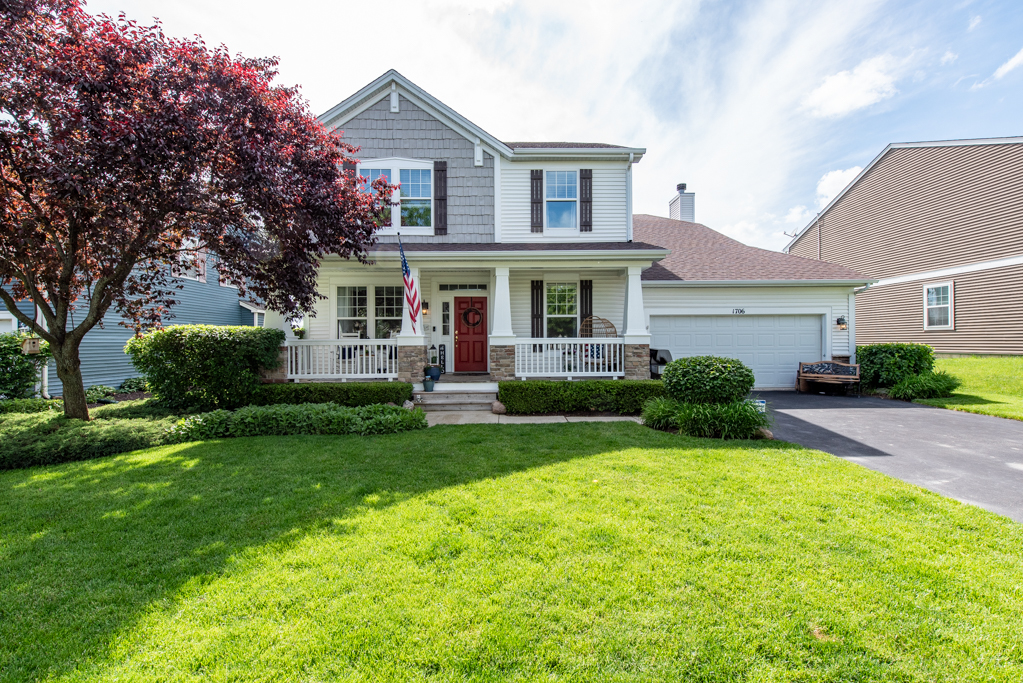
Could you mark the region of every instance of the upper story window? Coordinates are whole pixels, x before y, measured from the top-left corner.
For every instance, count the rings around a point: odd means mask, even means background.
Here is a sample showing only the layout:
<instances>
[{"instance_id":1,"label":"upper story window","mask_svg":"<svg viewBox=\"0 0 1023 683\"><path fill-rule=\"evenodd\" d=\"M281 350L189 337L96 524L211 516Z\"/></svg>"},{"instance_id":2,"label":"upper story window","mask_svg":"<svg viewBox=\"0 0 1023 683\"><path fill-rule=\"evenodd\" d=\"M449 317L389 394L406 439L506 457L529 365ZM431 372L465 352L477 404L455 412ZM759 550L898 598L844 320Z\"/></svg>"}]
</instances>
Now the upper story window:
<instances>
[{"instance_id":1,"label":"upper story window","mask_svg":"<svg viewBox=\"0 0 1023 683\"><path fill-rule=\"evenodd\" d=\"M578 227L578 188L576 171L546 171L546 221L548 229L567 228L574 229Z\"/></svg>"},{"instance_id":2,"label":"upper story window","mask_svg":"<svg viewBox=\"0 0 1023 683\"><path fill-rule=\"evenodd\" d=\"M954 287L952 282L924 285L924 330L941 329L954 329L954 312L953 307Z\"/></svg>"},{"instance_id":3,"label":"upper story window","mask_svg":"<svg viewBox=\"0 0 1023 683\"><path fill-rule=\"evenodd\" d=\"M179 257L179 264L173 274L178 278L206 282L206 257L204 252L198 248L198 241L192 237L183 241Z\"/></svg>"},{"instance_id":4,"label":"upper story window","mask_svg":"<svg viewBox=\"0 0 1023 683\"><path fill-rule=\"evenodd\" d=\"M434 196L433 177L433 162L412 159L396 158L366 160L360 163L358 169L359 175L366 179L365 191L371 191L370 185L378 178L382 178L389 183L400 183L400 188L392 197L392 207L399 210L386 210L378 234L394 234L400 231L404 234L415 235L433 235L433 205Z\"/></svg>"}]
</instances>

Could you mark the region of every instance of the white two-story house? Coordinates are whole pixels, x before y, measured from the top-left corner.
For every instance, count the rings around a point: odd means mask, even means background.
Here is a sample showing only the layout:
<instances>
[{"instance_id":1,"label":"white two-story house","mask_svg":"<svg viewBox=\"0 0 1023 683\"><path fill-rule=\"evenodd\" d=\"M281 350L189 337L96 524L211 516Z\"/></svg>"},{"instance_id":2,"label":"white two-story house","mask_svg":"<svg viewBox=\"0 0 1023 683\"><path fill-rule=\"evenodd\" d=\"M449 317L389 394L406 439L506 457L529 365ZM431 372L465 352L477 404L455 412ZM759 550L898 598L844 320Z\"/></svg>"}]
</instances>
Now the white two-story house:
<instances>
[{"instance_id":1,"label":"white two-story house","mask_svg":"<svg viewBox=\"0 0 1023 683\"><path fill-rule=\"evenodd\" d=\"M597 143L502 142L392 70L320 116L321 122L361 149L355 171L370 181L382 176L399 187L388 224L381 228L368 265L336 258L321 263L319 292L326 297L305 324L305 340L288 339L288 380L398 379L417 382L427 364L436 361L444 372L491 381L537 378L649 378L650 344L678 356L710 353L742 358L757 372L759 387L792 387L797 361L849 356L855 352L851 310L853 289L869 280L841 266L748 247L689 220L632 215L632 166L642 160L646 149ZM398 233L424 306L414 320L404 299ZM288 325L268 312L266 325ZM682 210L692 206L691 195L682 194Z\"/></svg>"}]
</instances>

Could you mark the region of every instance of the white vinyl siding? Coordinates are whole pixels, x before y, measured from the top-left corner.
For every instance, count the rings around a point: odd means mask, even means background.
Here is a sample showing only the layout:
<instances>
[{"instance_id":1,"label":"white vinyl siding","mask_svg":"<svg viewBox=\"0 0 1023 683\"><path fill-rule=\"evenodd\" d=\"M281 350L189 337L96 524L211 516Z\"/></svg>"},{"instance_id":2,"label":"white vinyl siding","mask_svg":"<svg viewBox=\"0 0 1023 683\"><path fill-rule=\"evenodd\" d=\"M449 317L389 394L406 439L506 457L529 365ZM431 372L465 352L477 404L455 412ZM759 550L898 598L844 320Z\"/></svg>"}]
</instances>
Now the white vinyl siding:
<instances>
[{"instance_id":1,"label":"white vinyl siding","mask_svg":"<svg viewBox=\"0 0 1023 683\"><path fill-rule=\"evenodd\" d=\"M654 315L702 314L707 315L731 315L733 310L740 309L746 312L740 315L786 315L813 314L827 319L827 325L823 328L822 351L827 350L829 356L851 356L850 333L851 329L839 330L835 322L840 315L850 319L849 302L852 287L806 286L720 287L665 287L643 286L644 305L648 318Z\"/></svg>"},{"instance_id":2,"label":"white vinyl siding","mask_svg":"<svg viewBox=\"0 0 1023 683\"><path fill-rule=\"evenodd\" d=\"M511 162L501 159L501 242L508 242L623 242L627 240L627 211L626 164L622 162L597 162L589 161L567 162ZM583 168L593 169L592 232L579 232L578 228L547 230L543 233L532 233L530 223L530 173L531 169L577 171ZM546 199L542 198L544 202L544 211L546 215Z\"/></svg>"},{"instance_id":3,"label":"white vinyl siding","mask_svg":"<svg viewBox=\"0 0 1023 683\"><path fill-rule=\"evenodd\" d=\"M593 315L607 319L614 324L619 335L623 332L626 281L623 276L612 270L575 271L574 276L580 280L589 279L593 281ZM530 306L530 282L536 279L552 282L565 280L565 272L552 270L548 276L541 270L521 270L512 269L509 278L511 300L512 328L516 336L527 338L531 337Z\"/></svg>"}]
</instances>

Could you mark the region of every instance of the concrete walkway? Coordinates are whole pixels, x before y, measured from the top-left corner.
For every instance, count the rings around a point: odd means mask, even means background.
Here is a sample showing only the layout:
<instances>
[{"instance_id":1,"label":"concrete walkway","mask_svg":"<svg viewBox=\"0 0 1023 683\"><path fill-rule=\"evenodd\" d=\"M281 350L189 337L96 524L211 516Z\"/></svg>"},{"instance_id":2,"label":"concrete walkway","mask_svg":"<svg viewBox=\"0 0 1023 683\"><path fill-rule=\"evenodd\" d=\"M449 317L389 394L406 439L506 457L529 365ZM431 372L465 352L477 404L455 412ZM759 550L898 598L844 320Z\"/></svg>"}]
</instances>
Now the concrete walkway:
<instances>
[{"instance_id":1,"label":"concrete walkway","mask_svg":"<svg viewBox=\"0 0 1023 683\"><path fill-rule=\"evenodd\" d=\"M941 494L1023 522L1023 422L995 417L948 410L894 400L801 394L790 392L762 392L760 397L766 399L775 422L772 429L776 438L821 450Z\"/></svg>"},{"instance_id":2,"label":"concrete walkway","mask_svg":"<svg viewBox=\"0 0 1023 683\"><path fill-rule=\"evenodd\" d=\"M459 424L534 424L588 422L603 422L626 421L641 422L641 418L634 416L566 416L551 415L545 416L526 416L498 415L488 411L432 411L426 413L429 426Z\"/></svg>"}]
</instances>

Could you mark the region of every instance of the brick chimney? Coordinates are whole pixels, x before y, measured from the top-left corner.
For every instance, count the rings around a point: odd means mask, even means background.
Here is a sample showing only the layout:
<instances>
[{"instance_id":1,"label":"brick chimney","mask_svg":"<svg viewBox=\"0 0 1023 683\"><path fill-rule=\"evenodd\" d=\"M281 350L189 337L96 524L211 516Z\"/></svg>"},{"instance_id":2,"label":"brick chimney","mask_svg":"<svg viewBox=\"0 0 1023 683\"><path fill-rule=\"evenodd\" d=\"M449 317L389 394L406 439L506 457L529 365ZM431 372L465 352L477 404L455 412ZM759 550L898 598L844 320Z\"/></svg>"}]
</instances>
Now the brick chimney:
<instances>
[{"instance_id":1,"label":"brick chimney","mask_svg":"<svg viewBox=\"0 0 1023 683\"><path fill-rule=\"evenodd\" d=\"M689 222L695 222L695 193L690 192L686 192L686 183L681 183L677 185L677 194L669 201L669 218Z\"/></svg>"}]
</instances>

